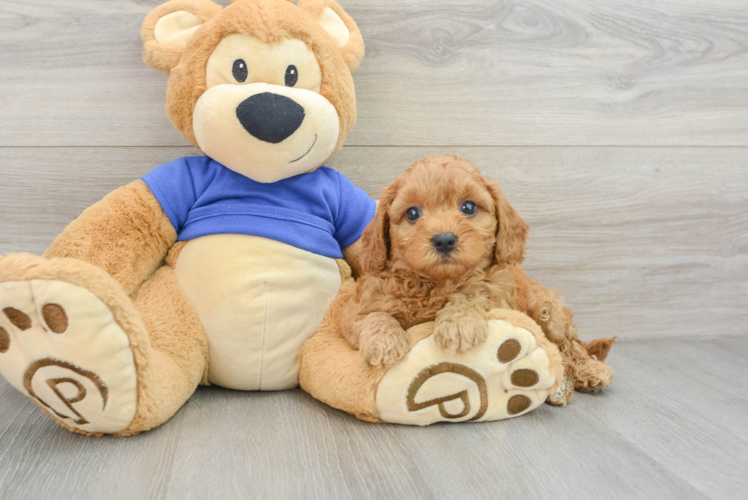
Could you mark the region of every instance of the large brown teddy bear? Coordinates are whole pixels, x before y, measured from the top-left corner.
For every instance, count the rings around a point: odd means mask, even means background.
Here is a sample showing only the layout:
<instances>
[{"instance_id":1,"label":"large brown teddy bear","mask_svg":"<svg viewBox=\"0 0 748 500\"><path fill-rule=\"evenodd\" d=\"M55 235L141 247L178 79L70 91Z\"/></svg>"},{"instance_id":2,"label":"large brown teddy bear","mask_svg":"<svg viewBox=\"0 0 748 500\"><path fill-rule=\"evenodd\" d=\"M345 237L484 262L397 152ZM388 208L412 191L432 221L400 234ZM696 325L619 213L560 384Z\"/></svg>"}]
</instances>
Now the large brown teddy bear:
<instances>
[{"instance_id":1,"label":"large brown teddy bear","mask_svg":"<svg viewBox=\"0 0 748 500\"><path fill-rule=\"evenodd\" d=\"M203 382L244 390L274 390L298 386L298 349L315 331L341 283L339 259L354 252L361 233L374 214L375 202L340 174L321 165L341 148L357 114L352 74L364 53L363 39L355 23L334 0L301 0L298 5L282 0L237 0L225 9L208 0L170 0L147 15L142 28L145 62L169 75L166 110L173 123L205 156L184 158L155 169L150 175L118 189L85 211L52 244L43 257L20 254L0 259L0 374L62 425L81 433L130 435L156 427L170 418Z\"/></svg>"}]
</instances>

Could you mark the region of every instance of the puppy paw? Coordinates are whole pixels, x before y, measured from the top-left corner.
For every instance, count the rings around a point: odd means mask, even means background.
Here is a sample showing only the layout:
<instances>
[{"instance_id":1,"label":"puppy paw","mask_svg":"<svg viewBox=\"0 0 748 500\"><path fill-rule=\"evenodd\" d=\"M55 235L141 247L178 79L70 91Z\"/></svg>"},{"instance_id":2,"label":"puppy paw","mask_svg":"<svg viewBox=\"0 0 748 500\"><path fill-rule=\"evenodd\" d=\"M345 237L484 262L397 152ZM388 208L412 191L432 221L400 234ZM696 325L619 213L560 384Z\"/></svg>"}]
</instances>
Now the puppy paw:
<instances>
[{"instance_id":1,"label":"puppy paw","mask_svg":"<svg viewBox=\"0 0 748 500\"><path fill-rule=\"evenodd\" d=\"M404 358L409 349L409 338L399 323L391 315L381 312L367 314L361 321L354 324L354 335L357 339L356 343L362 357L366 362L374 366L392 366Z\"/></svg>"},{"instance_id":2,"label":"puppy paw","mask_svg":"<svg viewBox=\"0 0 748 500\"><path fill-rule=\"evenodd\" d=\"M372 332L359 338L359 350L362 357L366 362L373 366L390 366L394 365L404 358L408 351L409 345L407 336L401 328L399 332L394 329L388 329Z\"/></svg>"},{"instance_id":3,"label":"puppy paw","mask_svg":"<svg viewBox=\"0 0 748 500\"><path fill-rule=\"evenodd\" d=\"M465 351L485 341L488 335L488 323L484 318L476 314L460 313L462 314L452 314L438 317L435 323L433 336L435 343L445 351L452 353Z\"/></svg>"},{"instance_id":4,"label":"puppy paw","mask_svg":"<svg viewBox=\"0 0 748 500\"><path fill-rule=\"evenodd\" d=\"M594 359L590 359L577 368L574 386L576 390L583 392L597 392L611 384L613 380L613 371L609 364Z\"/></svg>"}]
</instances>

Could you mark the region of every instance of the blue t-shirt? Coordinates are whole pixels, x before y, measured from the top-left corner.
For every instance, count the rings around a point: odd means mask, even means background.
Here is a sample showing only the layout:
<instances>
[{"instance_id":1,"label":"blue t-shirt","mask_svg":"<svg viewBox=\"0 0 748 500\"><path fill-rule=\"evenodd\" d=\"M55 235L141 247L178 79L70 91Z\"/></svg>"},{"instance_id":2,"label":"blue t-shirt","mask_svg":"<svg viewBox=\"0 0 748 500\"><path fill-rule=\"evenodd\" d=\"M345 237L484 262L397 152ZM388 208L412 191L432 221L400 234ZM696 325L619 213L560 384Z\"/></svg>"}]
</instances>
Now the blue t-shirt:
<instances>
[{"instance_id":1,"label":"blue t-shirt","mask_svg":"<svg viewBox=\"0 0 748 500\"><path fill-rule=\"evenodd\" d=\"M213 234L242 234L259 236L283 242L314 253L333 258L343 258L342 249L357 241L364 229L372 219L376 208L375 202L341 173L326 167L321 167L313 172L299 175L273 183L259 183L229 169L206 156L182 158L158 167L142 178L155 196L177 232L179 242Z\"/></svg>"}]
</instances>

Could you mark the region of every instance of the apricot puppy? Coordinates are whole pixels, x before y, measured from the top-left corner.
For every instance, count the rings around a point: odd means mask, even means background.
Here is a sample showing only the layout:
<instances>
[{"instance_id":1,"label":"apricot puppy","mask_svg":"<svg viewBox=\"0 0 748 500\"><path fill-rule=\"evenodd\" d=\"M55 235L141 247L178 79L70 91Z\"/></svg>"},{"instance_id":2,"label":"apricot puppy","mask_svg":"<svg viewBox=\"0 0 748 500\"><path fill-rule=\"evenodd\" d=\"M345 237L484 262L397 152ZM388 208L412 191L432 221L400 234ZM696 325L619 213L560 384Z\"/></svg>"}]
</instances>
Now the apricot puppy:
<instances>
[{"instance_id":1,"label":"apricot puppy","mask_svg":"<svg viewBox=\"0 0 748 500\"><path fill-rule=\"evenodd\" d=\"M529 279L518 266L524 258L528 225L502 195L497 182L488 180L467 160L451 155L433 155L417 162L385 189L374 219L362 235L361 268L354 305L346 311L343 328L348 341L372 365L393 365L402 359L410 348L405 329L434 320L434 341L446 351L463 351L483 342L488 335L487 312L495 307L523 311L541 326L547 338L558 346L563 356L567 382L550 401L561 404L571 401L573 390L598 390L612 383L613 371L604 361L614 339L597 339L588 348L579 339L569 311L557 293Z\"/></svg>"}]
</instances>

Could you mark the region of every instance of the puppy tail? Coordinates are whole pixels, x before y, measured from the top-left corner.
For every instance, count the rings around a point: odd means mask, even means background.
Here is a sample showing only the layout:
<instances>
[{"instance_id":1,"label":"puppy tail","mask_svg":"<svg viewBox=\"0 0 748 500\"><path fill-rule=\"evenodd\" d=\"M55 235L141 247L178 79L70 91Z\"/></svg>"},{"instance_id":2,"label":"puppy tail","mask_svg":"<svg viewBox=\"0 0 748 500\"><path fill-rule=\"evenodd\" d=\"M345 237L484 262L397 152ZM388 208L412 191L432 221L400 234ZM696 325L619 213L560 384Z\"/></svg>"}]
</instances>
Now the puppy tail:
<instances>
[{"instance_id":1,"label":"puppy tail","mask_svg":"<svg viewBox=\"0 0 748 500\"><path fill-rule=\"evenodd\" d=\"M589 343L581 342L589 354L594 358L600 361L604 361L607 357L612 347L616 340L616 336L611 338L601 338L590 341Z\"/></svg>"}]
</instances>

